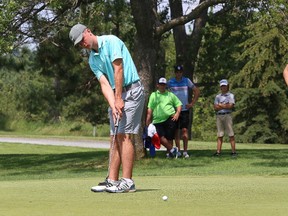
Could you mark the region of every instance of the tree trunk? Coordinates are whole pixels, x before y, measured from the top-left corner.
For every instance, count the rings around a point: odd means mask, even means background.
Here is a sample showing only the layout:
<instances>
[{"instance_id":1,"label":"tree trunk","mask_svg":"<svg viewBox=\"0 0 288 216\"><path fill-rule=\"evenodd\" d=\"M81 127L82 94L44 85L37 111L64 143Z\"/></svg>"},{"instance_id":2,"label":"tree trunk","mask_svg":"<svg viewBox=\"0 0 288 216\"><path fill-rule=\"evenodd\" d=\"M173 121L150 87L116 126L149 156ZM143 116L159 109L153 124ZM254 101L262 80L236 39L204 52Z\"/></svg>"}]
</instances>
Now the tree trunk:
<instances>
[{"instance_id":1,"label":"tree trunk","mask_svg":"<svg viewBox=\"0 0 288 216\"><path fill-rule=\"evenodd\" d=\"M156 14L154 13L155 9L154 4L147 4L147 0L140 1L136 0L131 0L132 15L133 14L137 31L135 39L135 49L133 58L140 76L141 81L144 86L145 92L145 102L144 111L142 117L143 126L145 124L147 105L150 93L154 88L156 82L157 76L155 76L155 69L157 61L158 52L160 45L160 40L154 36L155 27L156 23ZM136 160L142 157L146 154L143 147L142 132L143 130L141 130L138 136L135 137Z\"/></svg>"}]
</instances>

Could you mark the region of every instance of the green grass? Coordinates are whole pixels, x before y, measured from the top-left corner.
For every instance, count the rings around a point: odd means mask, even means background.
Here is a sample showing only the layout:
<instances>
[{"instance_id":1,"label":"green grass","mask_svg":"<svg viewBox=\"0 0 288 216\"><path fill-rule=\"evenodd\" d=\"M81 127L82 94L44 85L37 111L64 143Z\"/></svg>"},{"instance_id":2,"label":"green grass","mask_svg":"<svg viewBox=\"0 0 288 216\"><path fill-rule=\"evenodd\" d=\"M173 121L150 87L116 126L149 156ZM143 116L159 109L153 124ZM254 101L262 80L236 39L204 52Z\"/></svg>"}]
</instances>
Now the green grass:
<instances>
[{"instance_id":1,"label":"green grass","mask_svg":"<svg viewBox=\"0 0 288 216\"><path fill-rule=\"evenodd\" d=\"M25 215L29 216L40 215L54 216L71 215L160 215L219 215L223 216L234 215L251 215L255 216L270 215L281 216L287 215L288 189L288 145L237 144L239 156L235 159L231 158L229 145L225 142L223 154L219 159L211 156L215 150L215 143L201 142L190 142L189 146L192 157L186 160L182 159L165 159L165 152L157 152L156 158L146 158L135 163L134 176L137 189L137 193L125 194L91 193L89 188L103 179L107 172L108 150L84 148L0 143L0 215L11 216ZM162 201L162 195L168 195L168 201Z\"/></svg>"}]
</instances>

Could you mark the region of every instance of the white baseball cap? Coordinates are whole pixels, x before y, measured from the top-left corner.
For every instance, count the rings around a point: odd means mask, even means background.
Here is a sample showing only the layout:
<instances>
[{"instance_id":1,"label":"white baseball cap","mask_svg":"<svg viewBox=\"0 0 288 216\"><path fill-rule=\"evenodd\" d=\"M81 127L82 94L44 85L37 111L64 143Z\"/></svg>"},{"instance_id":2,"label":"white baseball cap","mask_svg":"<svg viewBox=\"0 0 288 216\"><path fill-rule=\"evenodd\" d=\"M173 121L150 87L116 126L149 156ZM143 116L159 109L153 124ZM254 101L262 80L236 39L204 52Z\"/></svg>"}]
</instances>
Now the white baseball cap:
<instances>
[{"instance_id":1,"label":"white baseball cap","mask_svg":"<svg viewBox=\"0 0 288 216\"><path fill-rule=\"evenodd\" d=\"M228 85L228 81L226 79L222 79L220 82L220 86L227 86Z\"/></svg>"},{"instance_id":2,"label":"white baseball cap","mask_svg":"<svg viewBox=\"0 0 288 216\"><path fill-rule=\"evenodd\" d=\"M163 77L159 79L158 84L167 84L167 80Z\"/></svg>"}]
</instances>

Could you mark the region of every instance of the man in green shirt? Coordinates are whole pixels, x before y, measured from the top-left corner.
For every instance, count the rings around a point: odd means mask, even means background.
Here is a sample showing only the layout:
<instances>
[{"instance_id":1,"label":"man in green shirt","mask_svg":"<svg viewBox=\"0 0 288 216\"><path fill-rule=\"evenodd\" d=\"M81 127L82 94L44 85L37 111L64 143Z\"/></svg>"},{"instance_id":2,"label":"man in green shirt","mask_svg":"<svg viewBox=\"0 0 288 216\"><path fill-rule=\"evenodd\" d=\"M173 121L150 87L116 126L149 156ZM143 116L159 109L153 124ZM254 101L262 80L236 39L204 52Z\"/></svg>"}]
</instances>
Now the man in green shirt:
<instances>
[{"instance_id":1,"label":"man in green shirt","mask_svg":"<svg viewBox=\"0 0 288 216\"><path fill-rule=\"evenodd\" d=\"M166 147L170 157L177 157L178 153L178 148L176 147L173 148L173 141L177 125L177 121L181 112L182 104L176 95L171 92L167 91L166 88L167 82L165 78L160 78L157 85L158 90L152 93L149 98L147 114L146 123L146 127L151 123L155 125L158 135L159 135L161 144Z\"/></svg>"}]
</instances>

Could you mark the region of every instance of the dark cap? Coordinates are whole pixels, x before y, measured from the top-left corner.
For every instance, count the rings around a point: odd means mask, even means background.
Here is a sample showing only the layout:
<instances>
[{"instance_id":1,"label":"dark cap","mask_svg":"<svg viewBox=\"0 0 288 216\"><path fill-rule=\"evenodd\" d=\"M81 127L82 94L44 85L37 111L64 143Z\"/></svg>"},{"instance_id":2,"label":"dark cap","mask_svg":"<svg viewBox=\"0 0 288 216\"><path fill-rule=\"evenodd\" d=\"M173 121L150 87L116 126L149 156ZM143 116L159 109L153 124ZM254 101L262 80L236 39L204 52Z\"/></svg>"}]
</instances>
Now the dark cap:
<instances>
[{"instance_id":1,"label":"dark cap","mask_svg":"<svg viewBox=\"0 0 288 216\"><path fill-rule=\"evenodd\" d=\"M177 71L183 71L183 66L181 65L176 65L175 67L174 65L174 69L175 73Z\"/></svg>"}]
</instances>

